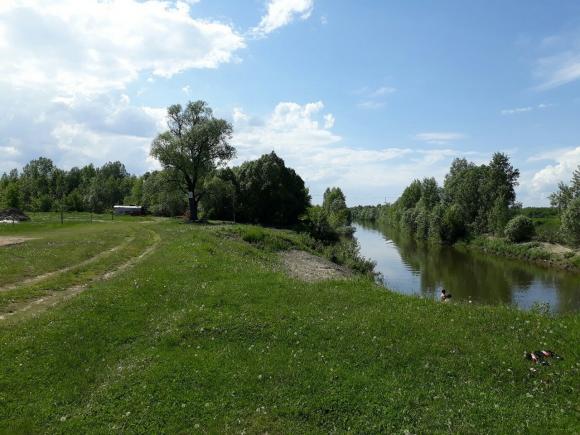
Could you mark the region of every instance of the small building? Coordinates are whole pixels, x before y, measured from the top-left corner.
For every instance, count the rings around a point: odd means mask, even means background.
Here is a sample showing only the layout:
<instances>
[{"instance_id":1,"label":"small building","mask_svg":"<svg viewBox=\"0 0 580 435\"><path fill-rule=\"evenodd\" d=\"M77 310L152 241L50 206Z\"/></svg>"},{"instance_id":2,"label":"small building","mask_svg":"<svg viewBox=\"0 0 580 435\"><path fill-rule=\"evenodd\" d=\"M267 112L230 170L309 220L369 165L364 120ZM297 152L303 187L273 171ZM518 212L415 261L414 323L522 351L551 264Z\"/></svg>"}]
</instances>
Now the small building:
<instances>
[{"instance_id":1,"label":"small building","mask_svg":"<svg viewBox=\"0 0 580 435\"><path fill-rule=\"evenodd\" d=\"M132 205L115 205L113 208L115 214L120 215L130 215L135 216L142 215L144 214L144 210L142 206Z\"/></svg>"}]
</instances>

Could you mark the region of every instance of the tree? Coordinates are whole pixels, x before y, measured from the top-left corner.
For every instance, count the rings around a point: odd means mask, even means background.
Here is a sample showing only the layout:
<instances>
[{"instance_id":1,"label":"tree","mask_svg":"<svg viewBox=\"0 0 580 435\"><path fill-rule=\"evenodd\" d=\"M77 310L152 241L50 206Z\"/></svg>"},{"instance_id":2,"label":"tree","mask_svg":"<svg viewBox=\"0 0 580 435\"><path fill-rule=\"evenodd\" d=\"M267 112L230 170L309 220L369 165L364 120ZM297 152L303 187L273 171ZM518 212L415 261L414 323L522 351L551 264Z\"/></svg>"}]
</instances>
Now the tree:
<instances>
[{"instance_id":1,"label":"tree","mask_svg":"<svg viewBox=\"0 0 580 435\"><path fill-rule=\"evenodd\" d=\"M561 217L562 223L562 230L567 240L573 245L580 245L580 196L572 200L571 200Z\"/></svg>"},{"instance_id":2,"label":"tree","mask_svg":"<svg viewBox=\"0 0 580 435\"><path fill-rule=\"evenodd\" d=\"M172 216L183 214L187 206L184 193L172 178L168 172L164 171L154 171L145 177L142 188L142 205L148 210L155 215Z\"/></svg>"},{"instance_id":3,"label":"tree","mask_svg":"<svg viewBox=\"0 0 580 435\"><path fill-rule=\"evenodd\" d=\"M324 193L322 206L331 225L337 229L343 227L350 225L351 221L350 213L346 204L346 199L344 194L339 187L333 187L331 188L327 188Z\"/></svg>"},{"instance_id":4,"label":"tree","mask_svg":"<svg viewBox=\"0 0 580 435\"><path fill-rule=\"evenodd\" d=\"M577 168L574 172L572 177L571 184L570 188L572 192L572 195L576 198L580 197L580 166L579 164Z\"/></svg>"},{"instance_id":5,"label":"tree","mask_svg":"<svg viewBox=\"0 0 580 435\"><path fill-rule=\"evenodd\" d=\"M484 208L481 214L487 217L483 231L493 231L497 234L501 234L509 218L509 209L514 205L516 197L515 188L518 184L519 170L514 168L510 163L507 155L498 152L493 155L492 159L485 170L485 181L483 186L482 199L482 205Z\"/></svg>"},{"instance_id":6,"label":"tree","mask_svg":"<svg viewBox=\"0 0 580 435\"><path fill-rule=\"evenodd\" d=\"M297 223L299 216L306 212L307 208L310 204L310 196L303 180L292 168L286 167L284 161L273 152L262 156L257 160L243 163L239 168L234 169L239 186L239 204L240 220L270 225L285 226Z\"/></svg>"},{"instance_id":7,"label":"tree","mask_svg":"<svg viewBox=\"0 0 580 435\"><path fill-rule=\"evenodd\" d=\"M180 104L169 106L168 111L168 131L161 134L153 141L151 155L159 161L164 169L188 192L190 216L190 221L196 221L198 217L198 203L205 193L203 182L208 175L218 167L223 165L235 156L235 148L228 143L233 131L231 124L224 120L215 118L211 109L204 101L188 102L184 110Z\"/></svg>"}]
</instances>

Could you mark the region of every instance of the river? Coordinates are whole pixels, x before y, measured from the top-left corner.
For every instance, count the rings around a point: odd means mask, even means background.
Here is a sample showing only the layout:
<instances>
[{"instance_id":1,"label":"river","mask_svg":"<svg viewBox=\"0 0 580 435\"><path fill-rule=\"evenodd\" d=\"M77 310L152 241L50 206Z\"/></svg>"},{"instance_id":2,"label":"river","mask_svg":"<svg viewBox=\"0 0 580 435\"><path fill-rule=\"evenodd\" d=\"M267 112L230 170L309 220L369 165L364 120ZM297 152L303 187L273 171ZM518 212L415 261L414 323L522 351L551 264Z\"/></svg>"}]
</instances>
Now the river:
<instances>
[{"instance_id":1,"label":"river","mask_svg":"<svg viewBox=\"0 0 580 435\"><path fill-rule=\"evenodd\" d=\"M475 303L494 305L510 305L523 309L530 309L537 305L557 313L576 312L580 311L580 275L568 272L540 267L523 261L491 256L471 250L466 250L448 246L436 246L418 242L411 237L386 226L357 223L355 235L360 245L361 255L376 262L376 271L382 275L380 279L385 286L392 290L409 295L419 295L430 298L438 298L442 287L452 294L452 301L471 301Z\"/></svg>"}]
</instances>

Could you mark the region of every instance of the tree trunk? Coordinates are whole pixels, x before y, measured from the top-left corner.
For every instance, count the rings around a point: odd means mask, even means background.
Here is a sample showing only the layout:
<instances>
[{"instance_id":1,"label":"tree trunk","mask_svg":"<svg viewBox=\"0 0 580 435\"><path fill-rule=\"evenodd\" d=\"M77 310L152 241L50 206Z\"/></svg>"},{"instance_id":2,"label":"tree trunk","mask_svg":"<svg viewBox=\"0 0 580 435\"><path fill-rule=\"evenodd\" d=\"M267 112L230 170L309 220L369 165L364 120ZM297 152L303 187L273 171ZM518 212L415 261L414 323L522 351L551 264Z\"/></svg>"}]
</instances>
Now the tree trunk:
<instances>
[{"instance_id":1,"label":"tree trunk","mask_svg":"<svg viewBox=\"0 0 580 435\"><path fill-rule=\"evenodd\" d=\"M189 220L190 222L194 222L198 220L197 205L198 205L194 195L193 192L189 192L189 196L188 201L189 199L189 205L190 215Z\"/></svg>"}]
</instances>

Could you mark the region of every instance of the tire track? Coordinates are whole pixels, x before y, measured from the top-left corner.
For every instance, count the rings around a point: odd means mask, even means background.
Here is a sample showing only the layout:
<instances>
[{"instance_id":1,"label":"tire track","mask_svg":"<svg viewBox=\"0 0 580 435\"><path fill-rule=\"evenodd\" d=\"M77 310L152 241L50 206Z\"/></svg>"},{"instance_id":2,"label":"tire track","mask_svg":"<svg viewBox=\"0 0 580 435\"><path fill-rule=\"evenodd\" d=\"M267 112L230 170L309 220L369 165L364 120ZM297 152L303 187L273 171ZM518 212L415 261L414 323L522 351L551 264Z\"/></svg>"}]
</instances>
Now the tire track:
<instances>
[{"instance_id":1,"label":"tire track","mask_svg":"<svg viewBox=\"0 0 580 435\"><path fill-rule=\"evenodd\" d=\"M127 246L136 239L134 235L120 244L110 249L103 251L92 257L79 263L63 268L20 281L16 283L0 287L0 292L12 290L28 285L36 284L50 278L90 264L111 254Z\"/></svg>"},{"instance_id":2,"label":"tire track","mask_svg":"<svg viewBox=\"0 0 580 435\"><path fill-rule=\"evenodd\" d=\"M76 285L60 291L55 291L37 299L23 303L14 305L9 313L0 314L0 322L11 320L15 321L23 319L27 317L33 317L53 307L62 302L72 298L87 289L92 282L112 279L120 273L134 266L154 251L158 246L161 240L159 234L152 230L150 230L153 234L154 242L139 255L131 258L114 269L102 275L93 278L87 283Z\"/></svg>"}]
</instances>

